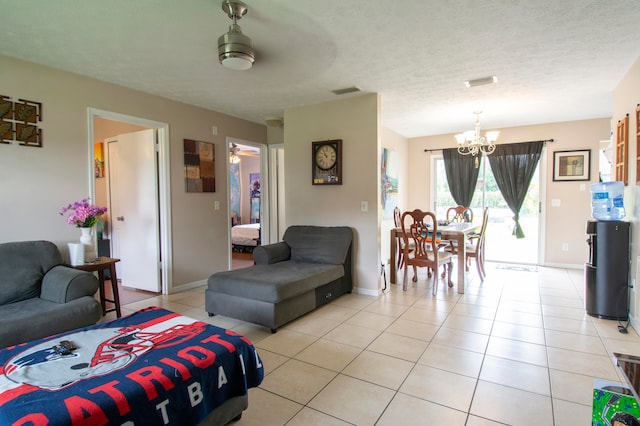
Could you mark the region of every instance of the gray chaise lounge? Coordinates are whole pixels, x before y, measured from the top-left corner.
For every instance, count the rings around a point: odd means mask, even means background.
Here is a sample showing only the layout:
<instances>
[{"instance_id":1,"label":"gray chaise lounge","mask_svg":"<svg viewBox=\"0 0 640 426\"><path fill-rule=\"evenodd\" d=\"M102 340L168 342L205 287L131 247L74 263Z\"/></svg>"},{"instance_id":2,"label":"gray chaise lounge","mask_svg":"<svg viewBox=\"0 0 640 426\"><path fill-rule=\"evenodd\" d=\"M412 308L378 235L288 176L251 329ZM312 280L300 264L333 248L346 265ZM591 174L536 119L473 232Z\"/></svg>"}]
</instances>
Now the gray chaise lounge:
<instances>
[{"instance_id":1,"label":"gray chaise lounge","mask_svg":"<svg viewBox=\"0 0 640 426\"><path fill-rule=\"evenodd\" d=\"M208 288L205 293L205 307L210 316L218 314L265 326L276 332L277 328L330 301L343 294L351 292L353 284L351 247L353 232L350 227L291 226L286 230L282 242L255 247L253 254L256 265L247 268L215 273L208 279Z\"/></svg>"},{"instance_id":2,"label":"gray chaise lounge","mask_svg":"<svg viewBox=\"0 0 640 426\"><path fill-rule=\"evenodd\" d=\"M103 316L100 304L93 296L98 289L98 280L92 274L63 265L63 259L56 245L47 241L25 241L0 244L0 349L9 346L94 324Z\"/></svg>"}]
</instances>

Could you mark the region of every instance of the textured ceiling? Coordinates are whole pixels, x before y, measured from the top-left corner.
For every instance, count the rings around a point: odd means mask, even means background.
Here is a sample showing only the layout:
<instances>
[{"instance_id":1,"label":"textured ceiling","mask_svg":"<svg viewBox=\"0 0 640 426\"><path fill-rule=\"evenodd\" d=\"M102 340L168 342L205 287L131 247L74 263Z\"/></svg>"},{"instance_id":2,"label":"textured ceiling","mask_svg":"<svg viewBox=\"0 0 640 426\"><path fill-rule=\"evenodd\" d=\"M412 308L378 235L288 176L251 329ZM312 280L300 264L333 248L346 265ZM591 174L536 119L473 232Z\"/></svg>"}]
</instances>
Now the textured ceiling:
<instances>
[{"instance_id":1,"label":"textured ceiling","mask_svg":"<svg viewBox=\"0 0 640 426\"><path fill-rule=\"evenodd\" d=\"M0 54L65 70L261 123L269 116L283 117L283 109L337 99L331 90L352 86L381 95L382 125L408 138L467 130L473 127L473 110L484 110L480 120L484 129L612 116L612 91L640 54L640 8L637 0L382 0L245 0L250 10L239 22L244 33L253 39L257 57L254 67L247 71L224 70L217 61L217 37L226 32L231 22L220 6L221 0L0 0ZM463 81L497 74L498 84L466 89Z\"/></svg>"}]
</instances>

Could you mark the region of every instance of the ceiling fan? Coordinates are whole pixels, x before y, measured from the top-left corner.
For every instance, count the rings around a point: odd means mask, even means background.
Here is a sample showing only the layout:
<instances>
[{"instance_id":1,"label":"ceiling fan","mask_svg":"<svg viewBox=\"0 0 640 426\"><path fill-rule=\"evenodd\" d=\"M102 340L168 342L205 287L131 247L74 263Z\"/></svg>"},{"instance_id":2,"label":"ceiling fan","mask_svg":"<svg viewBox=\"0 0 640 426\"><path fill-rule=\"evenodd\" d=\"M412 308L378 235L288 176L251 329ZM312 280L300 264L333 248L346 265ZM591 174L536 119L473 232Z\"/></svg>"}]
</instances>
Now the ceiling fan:
<instances>
[{"instance_id":1,"label":"ceiling fan","mask_svg":"<svg viewBox=\"0 0 640 426\"><path fill-rule=\"evenodd\" d=\"M252 157L256 157L260 156L259 150L252 147L241 145L235 144L237 143L232 143L230 149L229 148L230 157L247 156Z\"/></svg>"}]
</instances>

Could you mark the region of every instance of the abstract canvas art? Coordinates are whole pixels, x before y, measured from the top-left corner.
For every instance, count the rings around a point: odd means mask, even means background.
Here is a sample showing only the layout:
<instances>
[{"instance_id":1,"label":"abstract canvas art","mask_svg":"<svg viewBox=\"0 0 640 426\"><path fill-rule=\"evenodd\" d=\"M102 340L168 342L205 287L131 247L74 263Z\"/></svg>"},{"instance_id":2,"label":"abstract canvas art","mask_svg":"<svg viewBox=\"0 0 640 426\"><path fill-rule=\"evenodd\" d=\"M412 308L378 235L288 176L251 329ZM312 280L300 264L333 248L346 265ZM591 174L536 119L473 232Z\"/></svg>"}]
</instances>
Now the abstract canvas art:
<instances>
[{"instance_id":1,"label":"abstract canvas art","mask_svg":"<svg viewBox=\"0 0 640 426\"><path fill-rule=\"evenodd\" d=\"M381 154L381 198L383 213L383 219L389 219L393 218L393 211L398 202L398 161L396 152L387 148L383 148Z\"/></svg>"},{"instance_id":2,"label":"abstract canvas art","mask_svg":"<svg viewBox=\"0 0 640 426\"><path fill-rule=\"evenodd\" d=\"M249 173L250 207L251 211L250 223L260 223L260 173Z\"/></svg>"},{"instance_id":3,"label":"abstract canvas art","mask_svg":"<svg viewBox=\"0 0 640 426\"><path fill-rule=\"evenodd\" d=\"M185 182L186 192L194 192L198 193L205 192L215 192L215 145L211 143L185 139L183 140L184 152L185 176Z\"/></svg>"}]
</instances>

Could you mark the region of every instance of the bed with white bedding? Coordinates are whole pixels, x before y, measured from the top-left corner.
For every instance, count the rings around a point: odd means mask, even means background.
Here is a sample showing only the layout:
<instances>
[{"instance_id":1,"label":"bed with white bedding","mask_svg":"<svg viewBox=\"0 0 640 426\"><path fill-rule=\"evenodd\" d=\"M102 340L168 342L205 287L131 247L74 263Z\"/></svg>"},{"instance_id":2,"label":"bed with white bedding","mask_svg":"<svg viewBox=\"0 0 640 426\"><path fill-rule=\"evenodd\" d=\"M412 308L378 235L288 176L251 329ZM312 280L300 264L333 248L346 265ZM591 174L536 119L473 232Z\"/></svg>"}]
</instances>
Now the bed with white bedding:
<instances>
[{"instance_id":1,"label":"bed with white bedding","mask_svg":"<svg viewBox=\"0 0 640 426\"><path fill-rule=\"evenodd\" d=\"M254 223L252 224L246 224L236 225L231 228L231 238L234 249L242 249L246 247L254 247L260 244L260 223Z\"/></svg>"}]
</instances>

